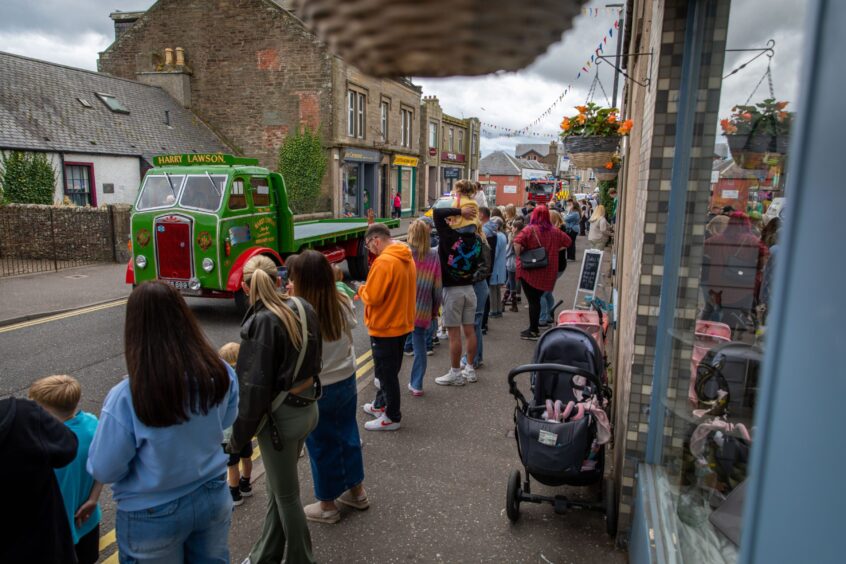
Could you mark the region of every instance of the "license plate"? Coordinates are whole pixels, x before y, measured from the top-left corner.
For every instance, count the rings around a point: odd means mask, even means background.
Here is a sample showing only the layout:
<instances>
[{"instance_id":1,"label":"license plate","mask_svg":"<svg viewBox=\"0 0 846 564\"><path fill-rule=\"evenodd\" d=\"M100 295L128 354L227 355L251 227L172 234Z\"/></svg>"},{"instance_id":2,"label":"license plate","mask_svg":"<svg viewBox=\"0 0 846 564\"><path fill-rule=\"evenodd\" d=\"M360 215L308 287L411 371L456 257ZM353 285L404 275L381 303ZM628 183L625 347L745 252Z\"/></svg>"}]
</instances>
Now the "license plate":
<instances>
[{"instance_id":1,"label":"license plate","mask_svg":"<svg viewBox=\"0 0 846 564\"><path fill-rule=\"evenodd\" d=\"M195 290L191 290L188 285L188 281L178 280L162 280L166 283L170 285L180 291L180 293L187 295L201 295L201 289Z\"/></svg>"}]
</instances>

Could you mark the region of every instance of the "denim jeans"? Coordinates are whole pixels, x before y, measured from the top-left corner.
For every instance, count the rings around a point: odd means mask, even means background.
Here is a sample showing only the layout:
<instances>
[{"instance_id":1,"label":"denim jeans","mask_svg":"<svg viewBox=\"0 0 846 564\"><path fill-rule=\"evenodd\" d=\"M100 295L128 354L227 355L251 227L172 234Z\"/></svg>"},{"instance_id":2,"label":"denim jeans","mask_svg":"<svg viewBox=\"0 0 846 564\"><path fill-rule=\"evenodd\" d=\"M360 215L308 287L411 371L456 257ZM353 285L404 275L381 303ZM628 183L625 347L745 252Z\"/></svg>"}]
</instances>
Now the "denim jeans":
<instances>
[{"instance_id":1,"label":"denim jeans","mask_svg":"<svg viewBox=\"0 0 846 564\"><path fill-rule=\"evenodd\" d=\"M473 284L473 289L476 296L476 306L474 322L475 330L477 341L477 352L472 364L478 365L483 359L483 347L482 322L487 301L489 294L489 287L486 280L482 280Z\"/></svg>"},{"instance_id":2,"label":"denim jeans","mask_svg":"<svg viewBox=\"0 0 846 564\"><path fill-rule=\"evenodd\" d=\"M433 319L428 329L425 330L425 347L426 351L433 350L434 345L433 340L435 334L437 330L437 320ZM413 333L409 333L404 345L404 352L411 352L414 350L413 343Z\"/></svg>"},{"instance_id":3,"label":"denim jeans","mask_svg":"<svg viewBox=\"0 0 846 564\"><path fill-rule=\"evenodd\" d=\"M194 562L206 564L218 563L225 564L229 562L228 535L231 521L232 501L227 485L225 473L205 483L193 491L172 501L147 509L135 511L116 511L116 531L120 562L124 564L133 563L151 563Z\"/></svg>"},{"instance_id":4,"label":"denim jeans","mask_svg":"<svg viewBox=\"0 0 846 564\"><path fill-rule=\"evenodd\" d=\"M333 501L347 490L363 482L364 472L360 436L356 419L357 409L357 393L355 373L343 380L323 387L323 394L318 403L319 418L317 426L306 440L314 484L315 496L319 501Z\"/></svg>"},{"instance_id":5,"label":"denim jeans","mask_svg":"<svg viewBox=\"0 0 846 564\"><path fill-rule=\"evenodd\" d=\"M430 334L430 329L434 324L433 322L427 330L416 326L410 336L412 340L414 356L410 379L411 386L417 390L422 390L424 377L427 367L426 344L427 338Z\"/></svg>"},{"instance_id":6,"label":"denim jeans","mask_svg":"<svg viewBox=\"0 0 846 564\"><path fill-rule=\"evenodd\" d=\"M546 291L541 295L540 304L540 314L539 318L541 322L547 322L551 323L555 320L552 319L552 312L555 302L553 294L551 291Z\"/></svg>"},{"instance_id":7,"label":"denim jeans","mask_svg":"<svg viewBox=\"0 0 846 564\"><path fill-rule=\"evenodd\" d=\"M401 369L403 354L403 348L407 335L392 337L370 337L375 377L379 379L380 385L373 403L375 407L385 407L387 417L393 422L401 422L401 411L400 407L401 399L398 375Z\"/></svg>"}]
</instances>

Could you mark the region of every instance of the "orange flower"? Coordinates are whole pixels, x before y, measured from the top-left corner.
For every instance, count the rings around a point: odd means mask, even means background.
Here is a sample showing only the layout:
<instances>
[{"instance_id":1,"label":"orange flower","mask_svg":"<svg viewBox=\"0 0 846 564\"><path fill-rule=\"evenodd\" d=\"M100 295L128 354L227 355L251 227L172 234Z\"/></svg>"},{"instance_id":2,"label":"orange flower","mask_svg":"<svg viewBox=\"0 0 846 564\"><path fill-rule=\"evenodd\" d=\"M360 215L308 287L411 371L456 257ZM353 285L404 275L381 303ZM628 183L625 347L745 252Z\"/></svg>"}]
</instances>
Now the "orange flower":
<instances>
[{"instance_id":1,"label":"orange flower","mask_svg":"<svg viewBox=\"0 0 846 564\"><path fill-rule=\"evenodd\" d=\"M609 170L613 169L614 164L613 161L609 161L605 163L604 168Z\"/></svg>"},{"instance_id":2,"label":"orange flower","mask_svg":"<svg viewBox=\"0 0 846 564\"><path fill-rule=\"evenodd\" d=\"M617 118L616 114L612 114L614 113L608 115L607 122L610 124L616 123L617 119Z\"/></svg>"},{"instance_id":3,"label":"orange flower","mask_svg":"<svg viewBox=\"0 0 846 564\"><path fill-rule=\"evenodd\" d=\"M586 121L586 117L585 114L578 114L580 115L576 118L579 123L579 124L584 125Z\"/></svg>"},{"instance_id":4,"label":"orange flower","mask_svg":"<svg viewBox=\"0 0 846 564\"><path fill-rule=\"evenodd\" d=\"M789 117L789 113L785 111L779 111L777 115L777 117L778 121L782 122Z\"/></svg>"},{"instance_id":5,"label":"orange flower","mask_svg":"<svg viewBox=\"0 0 846 564\"><path fill-rule=\"evenodd\" d=\"M625 135L629 133L633 126L633 119L627 119L622 123L618 129L618 133L621 135Z\"/></svg>"},{"instance_id":6,"label":"orange flower","mask_svg":"<svg viewBox=\"0 0 846 564\"><path fill-rule=\"evenodd\" d=\"M578 113L583 114L587 112L587 107L583 105L581 106L576 106L576 109L580 112Z\"/></svg>"},{"instance_id":7,"label":"orange flower","mask_svg":"<svg viewBox=\"0 0 846 564\"><path fill-rule=\"evenodd\" d=\"M741 116L744 120L749 121L752 119L752 114L748 112L744 112Z\"/></svg>"},{"instance_id":8,"label":"orange flower","mask_svg":"<svg viewBox=\"0 0 846 564\"><path fill-rule=\"evenodd\" d=\"M789 102L786 101L776 102L775 106L777 110L783 110L785 109Z\"/></svg>"},{"instance_id":9,"label":"orange flower","mask_svg":"<svg viewBox=\"0 0 846 564\"><path fill-rule=\"evenodd\" d=\"M567 131L571 128L571 123L569 119L565 117L561 123L560 126L562 130Z\"/></svg>"}]
</instances>

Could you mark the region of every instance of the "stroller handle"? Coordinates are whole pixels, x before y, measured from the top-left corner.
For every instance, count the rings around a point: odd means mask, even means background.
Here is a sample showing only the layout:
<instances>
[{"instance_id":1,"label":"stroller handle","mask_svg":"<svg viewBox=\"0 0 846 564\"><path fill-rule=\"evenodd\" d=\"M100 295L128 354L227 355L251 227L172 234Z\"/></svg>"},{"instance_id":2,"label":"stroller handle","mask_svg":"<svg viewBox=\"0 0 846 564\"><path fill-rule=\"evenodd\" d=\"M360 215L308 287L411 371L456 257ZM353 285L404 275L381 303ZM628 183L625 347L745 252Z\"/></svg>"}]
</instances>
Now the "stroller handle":
<instances>
[{"instance_id":1,"label":"stroller handle","mask_svg":"<svg viewBox=\"0 0 846 564\"><path fill-rule=\"evenodd\" d=\"M598 376L589 371L573 366L554 363L537 363L516 366L509 371L507 378L509 387L509 391L522 405L526 405L526 399L517 387L515 380L516 376L526 373L545 371L568 373L574 376L582 376L586 378L600 391L604 389L604 387L599 380Z\"/></svg>"}]
</instances>

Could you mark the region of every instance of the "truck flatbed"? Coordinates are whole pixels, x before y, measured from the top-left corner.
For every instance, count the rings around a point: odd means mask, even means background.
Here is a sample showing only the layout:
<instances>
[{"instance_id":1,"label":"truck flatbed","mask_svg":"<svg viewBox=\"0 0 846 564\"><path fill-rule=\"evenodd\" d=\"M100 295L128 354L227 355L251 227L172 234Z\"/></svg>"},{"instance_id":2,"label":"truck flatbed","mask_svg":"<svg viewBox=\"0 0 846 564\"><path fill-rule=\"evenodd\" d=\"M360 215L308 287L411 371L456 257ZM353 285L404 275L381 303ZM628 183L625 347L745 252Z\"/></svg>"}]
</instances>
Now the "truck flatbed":
<instances>
[{"instance_id":1,"label":"truck flatbed","mask_svg":"<svg viewBox=\"0 0 846 564\"><path fill-rule=\"evenodd\" d=\"M330 219L309 222L295 223L293 227L294 231L294 247L307 246L316 243L323 244L346 240L352 236L359 236L368 228L367 219ZM387 224L389 228L397 227L400 221L380 219L376 221Z\"/></svg>"}]
</instances>

